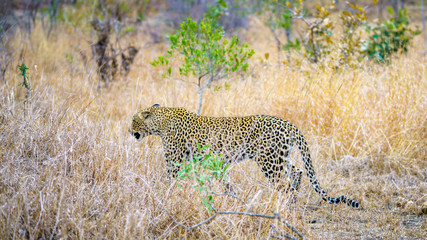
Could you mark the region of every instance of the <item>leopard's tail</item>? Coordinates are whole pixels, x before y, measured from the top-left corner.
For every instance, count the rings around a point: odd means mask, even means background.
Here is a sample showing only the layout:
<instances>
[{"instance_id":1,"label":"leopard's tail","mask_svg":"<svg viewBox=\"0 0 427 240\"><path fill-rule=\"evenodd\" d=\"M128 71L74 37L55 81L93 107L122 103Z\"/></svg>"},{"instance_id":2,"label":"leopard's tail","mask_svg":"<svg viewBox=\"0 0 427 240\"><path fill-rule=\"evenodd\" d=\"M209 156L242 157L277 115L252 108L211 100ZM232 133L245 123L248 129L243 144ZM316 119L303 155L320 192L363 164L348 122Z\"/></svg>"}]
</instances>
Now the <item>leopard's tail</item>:
<instances>
[{"instance_id":1,"label":"leopard's tail","mask_svg":"<svg viewBox=\"0 0 427 240\"><path fill-rule=\"evenodd\" d=\"M321 187L316 177L312 162L308 145L304 137L298 129L294 126L292 126L294 130L294 139L293 139L301 153L302 161L303 159L305 171L314 189L322 198L324 200L331 204L340 204L341 202L347 204L347 205L355 208L359 208L360 204L356 201L346 197L346 196L337 197L333 197L329 196L325 190Z\"/></svg>"}]
</instances>

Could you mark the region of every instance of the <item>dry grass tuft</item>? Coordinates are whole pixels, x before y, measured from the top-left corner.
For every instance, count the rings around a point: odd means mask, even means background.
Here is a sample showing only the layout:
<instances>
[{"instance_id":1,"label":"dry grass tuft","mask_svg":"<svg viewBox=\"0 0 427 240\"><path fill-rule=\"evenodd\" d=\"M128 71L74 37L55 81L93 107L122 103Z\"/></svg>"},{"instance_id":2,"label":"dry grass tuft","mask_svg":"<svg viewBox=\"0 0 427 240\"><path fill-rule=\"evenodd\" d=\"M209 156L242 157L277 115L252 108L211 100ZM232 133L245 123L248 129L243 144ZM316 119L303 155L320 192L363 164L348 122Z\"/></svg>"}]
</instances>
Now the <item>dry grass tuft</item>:
<instances>
[{"instance_id":1,"label":"dry grass tuft","mask_svg":"<svg viewBox=\"0 0 427 240\"><path fill-rule=\"evenodd\" d=\"M31 99L24 105L25 91L18 85L21 80L17 71L8 71L8 83L0 85L0 239L73 238L87 239L200 238L255 239L266 238L272 234L271 223L281 230L289 232L284 225L272 220L231 215L220 216L211 222L191 231L186 231L172 222L166 210L183 224L192 225L210 216L191 187L185 185L180 189L167 178L160 140L151 136L138 145L127 133L131 115L138 109L158 103L163 106L181 106L195 112L198 102L196 87L181 81L160 79L160 71L147 63L162 53L162 46L144 44L149 41L140 34L127 40L138 43L142 49L128 78L114 81L108 89L99 88L93 62L85 66L79 58L81 51L89 56L91 47L83 40L83 33L68 29L54 34L56 40L47 39L41 28L36 28L31 35L32 43L26 42L22 34L16 34L16 52L23 50L26 65L30 67L30 81L33 91ZM427 234L426 218L427 166L427 84L426 61L417 48L385 67L366 62L360 63L359 67L334 69L303 63L299 66L277 66L274 59L262 64L259 59L268 51L272 57L276 54L273 40L265 29L257 27L246 35L247 40L257 53L252 62L251 74L224 80L232 87L215 92L213 88L206 91L202 114L214 116L240 116L254 114L266 114L275 115L292 121L304 132L309 143L320 183L334 196L345 194L361 202L363 210L354 210L344 206L332 206L322 203L305 178L296 204L289 206L289 196L281 195L270 189L254 162L244 162L232 166L230 176L237 194L250 205L254 212L266 214L277 212L310 239L398 238L411 239L423 239ZM244 210L242 203L223 196L215 199L215 207L222 210ZM73 54L75 61L71 69L65 57L66 53ZM299 155L295 154L294 161L301 167Z\"/></svg>"}]
</instances>

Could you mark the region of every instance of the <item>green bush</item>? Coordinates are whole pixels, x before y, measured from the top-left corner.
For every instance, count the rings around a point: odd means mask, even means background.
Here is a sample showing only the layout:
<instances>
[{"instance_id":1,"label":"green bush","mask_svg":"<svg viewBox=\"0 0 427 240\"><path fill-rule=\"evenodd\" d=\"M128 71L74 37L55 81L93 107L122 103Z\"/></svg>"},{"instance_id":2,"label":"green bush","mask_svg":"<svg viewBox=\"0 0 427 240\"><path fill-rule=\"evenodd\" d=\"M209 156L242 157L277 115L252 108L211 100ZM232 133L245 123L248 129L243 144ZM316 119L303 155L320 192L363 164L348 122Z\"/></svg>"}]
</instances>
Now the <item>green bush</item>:
<instances>
[{"instance_id":1,"label":"green bush","mask_svg":"<svg viewBox=\"0 0 427 240\"><path fill-rule=\"evenodd\" d=\"M366 30L369 35L368 39L361 44L361 51L371 59L373 59L379 62L389 62L393 54L398 53L406 53L410 42L416 35L420 34L420 30L413 30L409 28L409 18L406 9L400 9L396 18L393 17L381 24L367 25ZM395 15L391 7L387 10L391 16Z\"/></svg>"},{"instance_id":2,"label":"green bush","mask_svg":"<svg viewBox=\"0 0 427 240\"><path fill-rule=\"evenodd\" d=\"M24 64L20 64L22 65L18 65L18 69L19 69L23 78L23 82L20 84L27 90L26 97L26 98L24 102L26 102L30 96L31 92L30 84L29 83L28 78L28 74L27 70L30 69Z\"/></svg>"},{"instance_id":3,"label":"green bush","mask_svg":"<svg viewBox=\"0 0 427 240\"><path fill-rule=\"evenodd\" d=\"M181 167L181 171L178 172L177 179L183 180L187 179L196 183L192 186L197 189L202 196L203 203L210 212L212 209L211 203L214 202L213 192L210 188L210 182L215 179L223 182L227 181L227 175L229 164L225 164L223 159L221 161L221 155L217 156L210 151L204 153L209 149L208 145L202 147L197 143L197 151L193 157L188 161L183 164L177 163L174 164Z\"/></svg>"}]
</instances>

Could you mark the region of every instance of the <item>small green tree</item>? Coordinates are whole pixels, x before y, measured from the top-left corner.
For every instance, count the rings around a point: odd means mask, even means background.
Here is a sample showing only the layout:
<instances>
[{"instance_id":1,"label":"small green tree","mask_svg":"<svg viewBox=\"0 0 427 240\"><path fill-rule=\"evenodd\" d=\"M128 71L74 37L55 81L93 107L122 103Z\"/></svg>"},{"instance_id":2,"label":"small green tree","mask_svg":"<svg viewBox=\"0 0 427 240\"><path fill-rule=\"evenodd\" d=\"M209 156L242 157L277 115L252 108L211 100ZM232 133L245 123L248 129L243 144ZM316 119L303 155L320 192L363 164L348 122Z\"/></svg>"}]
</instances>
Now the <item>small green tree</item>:
<instances>
[{"instance_id":1,"label":"small green tree","mask_svg":"<svg viewBox=\"0 0 427 240\"><path fill-rule=\"evenodd\" d=\"M275 39L278 51L278 61L280 61L280 53L282 50L283 46L293 46L293 43L291 38L292 26L295 20L291 17L295 14L294 13L302 11L302 1L284 0L262 0L262 9L267 18L265 22L266 26L269 28ZM287 43L284 45L280 39L279 34L276 32L283 29L285 31ZM285 49L288 51L288 57L289 59L290 49L289 47Z\"/></svg>"},{"instance_id":2,"label":"small green tree","mask_svg":"<svg viewBox=\"0 0 427 240\"><path fill-rule=\"evenodd\" d=\"M398 13L397 17L393 17L381 24L367 25L366 30L370 36L366 41L361 44L361 51L371 59L374 59L379 62L388 62L391 60L391 56L395 53L406 53L408 49L409 43L415 36L422 32L419 30L413 30L409 28L409 17L406 9L400 9ZM391 7L387 10L391 16L395 15L393 10Z\"/></svg>"},{"instance_id":3,"label":"small green tree","mask_svg":"<svg viewBox=\"0 0 427 240\"><path fill-rule=\"evenodd\" d=\"M178 172L177 179L184 180L186 179L195 182L194 186L202 196L201 197L206 208L210 211L212 211L212 207L211 203L214 202L213 194L214 190L211 190L210 185L211 181L215 179L225 182L227 181L227 175L229 164L225 164L223 159L221 161L221 155L217 156L210 151L208 151L210 145L202 146L197 143L197 151L194 156L190 160L185 162L184 164L176 163L174 164L181 167L181 171Z\"/></svg>"},{"instance_id":4,"label":"small green tree","mask_svg":"<svg viewBox=\"0 0 427 240\"><path fill-rule=\"evenodd\" d=\"M170 48L165 56L160 56L150 64L154 66L161 65L168 66L168 74L171 75L172 71L170 64L170 60L173 56L178 54L182 57L183 63L179 69L179 74L185 76L192 74L198 78L197 85L198 86L199 100L198 114L200 115L204 89L213 82L223 78L234 72L246 72L248 68L248 64L247 60L253 56L254 50L249 48L247 44L240 44L239 39L235 36L230 40L224 39L224 31L209 18L204 18L199 24L189 18L182 23L176 34L169 36Z\"/></svg>"},{"instance_id":5,"label":"small green tree","mask_svg":"<svg viewBox=\"0 0 427 240\"><path fill-rule=\"evenodd\" d=\"M24 64L20 64L22 65L18 65L18 69L19 69L23 78L23 82L21 84L27 91L26 95L26 99L25 102L27 101L31 94L31 90L30 85L28 81L28 75L27 71L29 68Z\"/></svg>"}]
</instances>

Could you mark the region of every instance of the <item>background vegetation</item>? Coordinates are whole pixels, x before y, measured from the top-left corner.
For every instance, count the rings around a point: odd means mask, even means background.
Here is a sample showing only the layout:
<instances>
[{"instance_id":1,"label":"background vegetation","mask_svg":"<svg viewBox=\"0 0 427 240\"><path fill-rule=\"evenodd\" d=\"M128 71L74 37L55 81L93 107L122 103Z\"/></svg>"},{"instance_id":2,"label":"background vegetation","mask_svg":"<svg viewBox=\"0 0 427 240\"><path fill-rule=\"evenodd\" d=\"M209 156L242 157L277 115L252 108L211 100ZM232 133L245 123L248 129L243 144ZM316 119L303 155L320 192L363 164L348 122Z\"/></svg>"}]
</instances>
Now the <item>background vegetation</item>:
<instances>
[{"instance_id":1,"label":"background vegetation","mask_svg":"<svg viewBox=\"0 0 427 240\"><path fill-rule=\"evenodd\" d=\"M266 214L276 212L309 239L423 239L427 234L427 180L427 81L424 33L416 35L416 24L423 25L420 1L380 1L374 6L371 1L356 1L366 13L367 20L355 19L355 35L351 35L338 20L346 10L351 18L357 10L340 0L331 9L329 1L292 2L290 9L295 12L289 23L272 28L266 1L243 1L241 5L231 5L236 1L227 1L227 10L208 7L216 5L214 1L17 1L1 2L0 57L0 239L99 239L188 238L265 239L275 234L271 224L283 232L292 233L282 221L238 215L219 215L212 221L190 230L183 229L171 217L188 226L198 223L212 215L201 202L199 192L188 183L168 180L160 139L152 136L137 144L128 133L132 115L139 109L158 103L162 106L184 107L196 113L200 102L196 76L183 77L172 70L170 78L161 76L169 70L149 64L170 49L167 38L189 14L194 21L200 21L206 12L218 19L217 24L224 27L227 37L236 36L256 52L248 61L247 71L231 75L217 81L204 90L202 115L217 116L242 116L254 114L275 115L289 120L298 126L307 138L320 182L333 197L344 194L361 202L362 210L354 210L344 205L334 206L324 203L312 189L305 176L295 204L290 204L290 196L272 190L254 162L247 161L229 166L232 189L255 213ZM391 5L395 19L403 2L412 24L403 24L414 32L391 32L410 39L406 51L397 51L386 61L378 61L360 50L360 43L367 43L372 35L364 29L369 25L372 32L388 31L393 21L386 8ZM244 211L247 207L241 201L225 196L215 196L214 207L220 211ZM315 62L306 47L297 48L295 43L298 38L302 47L307 33L319 33L314 39L325 46ZM301 168L300 156L294 150L293 161ZM174 59L172 69L180 67L181 59ZM213 181L214 188L222 189L222 183ZM316 29L311 24L317 21L324 27ZM329 29L328 22L335 22L335 27ZM357 49L347 55L350 46ZM100 56L104 57L102 65L98 61ZM101 70L108 64L108 71Z\"/></svg>"}]
</instances>

